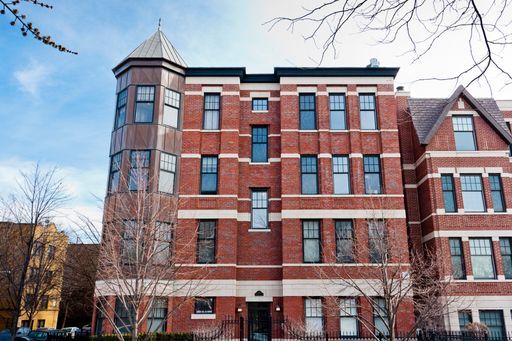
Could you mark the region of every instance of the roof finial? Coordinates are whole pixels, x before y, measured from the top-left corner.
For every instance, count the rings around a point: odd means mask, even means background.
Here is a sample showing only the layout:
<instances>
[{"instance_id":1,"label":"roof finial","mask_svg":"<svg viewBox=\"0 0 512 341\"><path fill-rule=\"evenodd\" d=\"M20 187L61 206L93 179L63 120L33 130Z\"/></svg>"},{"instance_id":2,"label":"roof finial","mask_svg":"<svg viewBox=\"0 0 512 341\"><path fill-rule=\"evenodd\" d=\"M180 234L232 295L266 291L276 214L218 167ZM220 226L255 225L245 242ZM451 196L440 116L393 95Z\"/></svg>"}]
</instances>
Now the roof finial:
<instances>
[{"instance_id":1,"label":"roof finial","mask_svg":"<svg viewBox=\"0 0 512 341\"><path fill-rule=\"evenodd\" d=\"M158 23L158 29L160 32L161 24L161 18L159 18Z\"/></svg>"}]
</instances>

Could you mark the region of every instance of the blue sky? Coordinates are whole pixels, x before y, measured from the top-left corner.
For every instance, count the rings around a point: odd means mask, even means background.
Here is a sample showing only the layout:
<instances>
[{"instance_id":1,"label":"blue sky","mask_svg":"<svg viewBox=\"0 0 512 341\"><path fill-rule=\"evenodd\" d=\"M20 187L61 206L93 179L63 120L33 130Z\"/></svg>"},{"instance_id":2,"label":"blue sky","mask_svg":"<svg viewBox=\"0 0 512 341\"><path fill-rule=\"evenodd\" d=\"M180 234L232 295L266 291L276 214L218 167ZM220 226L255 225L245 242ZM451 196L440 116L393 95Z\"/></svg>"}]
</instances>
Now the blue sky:
<instances>
[{"instance_id":1,"label":"blue sky","mask_svg":"<svg viewBox=\"0 0 512 341\"><path fill-rule=\"evenodd\" d=\"M159 0L90 0L82 1L48 0L55 8L49 11L23 2L19 7L46 34L50 34L59 43L79 52L78 56L61 53L19 33L19 28L9 27L10 18L0 16L0 123L3 129L0 150L0 195L4 195L11 190L18 169L26 169L32 163L38 161L47 166L58 166L74 199L67 205L99 219L101 212L93 195L103 197L107 178L108 149L114 114L115 82L111 69L156 29L158 18L162 18L162 29L178 50L189 66L246 66L249 72L271 72L273 66L314 66L320 52L311 41L304 42L301 29L291 32L280 26L271 31L263 23L275 16L300 12L300 4L308 1L286 0L231 1L225 0ZM395 46L374 46L375 38L367 34L357 35L355 29L344 35L337 60L328 55L324 66L365 66L371 57L377 57L383 66L402 66L396 85L403 84L417 97L447 97L456 85L445 83L439 84L411 83L414 79L449 70L460 62L460 57L451 53L457 45L457 39L442 43L438 52L429 55L419 63L411 65L411 56L399 56L404 51L399 40ZM512 98L512 89L499 90L500 86L496 86L494 95L498 98ZM478 96L487 95L486 90L476 86L471 89Z\"/></svg>"}]
</instances>

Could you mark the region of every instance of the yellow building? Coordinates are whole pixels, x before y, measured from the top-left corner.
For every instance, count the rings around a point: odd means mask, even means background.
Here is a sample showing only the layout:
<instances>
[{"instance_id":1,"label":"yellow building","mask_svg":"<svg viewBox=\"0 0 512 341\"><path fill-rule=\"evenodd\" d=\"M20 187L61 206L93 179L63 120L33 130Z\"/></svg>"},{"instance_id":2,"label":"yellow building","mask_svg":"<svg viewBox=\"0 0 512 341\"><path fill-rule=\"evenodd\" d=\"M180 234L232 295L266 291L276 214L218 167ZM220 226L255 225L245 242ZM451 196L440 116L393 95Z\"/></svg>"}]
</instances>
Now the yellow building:
<instances>
[{"instance_id":1,"label":"yellow building","mask_svg":"<svg viewBox=\"0 0 512 341\"><path fill-rule=\"evenodd\" d=\"M28 326L34 329L43 327L56 329L60 302L64 264L68 242L68 238L65 233L59 232L54 224L39 225L33 228L28 224L18 224L4 222L0 224L0 330L11 327L17 294L22 282L23 286L21 298L21 313L17 321L17 326Z\"/></svg>"}]
</instances>

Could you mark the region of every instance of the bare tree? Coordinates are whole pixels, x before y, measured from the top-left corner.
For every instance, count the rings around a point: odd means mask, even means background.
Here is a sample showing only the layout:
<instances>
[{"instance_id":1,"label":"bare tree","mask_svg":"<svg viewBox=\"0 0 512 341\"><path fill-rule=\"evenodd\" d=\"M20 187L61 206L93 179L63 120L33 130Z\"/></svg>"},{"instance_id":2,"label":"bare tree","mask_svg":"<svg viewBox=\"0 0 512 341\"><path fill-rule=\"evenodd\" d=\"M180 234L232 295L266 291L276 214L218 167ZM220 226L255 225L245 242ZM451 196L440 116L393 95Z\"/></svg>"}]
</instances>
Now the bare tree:
<instances>
[{"instance_id":1,"label":"bare tree","mask_svg":"<svg viewBox=\"0 0 512 341\"><path fill-rule=\"evenodd\" d=\"M336 251L334 255L325 255L330 259L334 259L339 263L355 263L354 266L345 265L317 268L318 275L326 280L329 293L333 300L325 304L327 312L335 316L345 316L355 318L368 334L377 339L387 336L389 340L396 340L397 336L396 329L397 321L405 304L412 308L414 298L415 319L411 324L405 336L413 336L418 328L427 328L442 323L442 318L448 314L454 299L449 297L449 286L451 282L440 274L435 256L427 250L418 252L408 250L405 227L394 226L391 220L376 216L366 221L368 234L362 233L354 234L351 225L336 227Z\"/></svg>"},{"instance_id":2,"label":"bare tree","mask_svg":"<svg viewBox=\"0 0 512 341\"><path fill-rule=\"evenodd\" d=\"M377 44L389 44L404 39L410 45L403 53L412 53L414 63L439 46L444 39L452 38L453 44L467 44L467 50L452 55L457 56L464 53L471 56L471 63L462 67L453 75L447 77L422 79L426 80L451 80L457 82L464 76L470 77L467 86L482 78L489 85L487 77L490 70L494 69L506 77L506 86L512 82L512 77L505 59L500 57L505 49L512 43L510 39L512 34L509 24L512 12L509 0L490 1L486 2L471 0L442 0L438 1L412 0L326 0L315 4L310 8L303 8L302 14L295 16L279 16L266 23L272 28L279 23L285 23L290 31L298 25L307 26L304 39L315 41L321 50L320 64L330 50L336 56L343 37L354 25L359 33L370 32L378 35Z\"/></svg>"},{"instance_id":3,"label":"bare tree","mask_svg":"<svg viewBox=\"0 0 512 341\"><path fill-rule=\"evenodd\" d=\"M119 340L123 340L123 334L130 334L132 340L136 340L143 324L148 322L148 330L158 330L167 319L184 303L201 294L203 282L207 275L206 268L187 265L191 257L190 251L195 244L198 230L179 226L176 221L179 203L177 197L160 195L149 190L155 183L144 166L148 164L144 154L140 152L135 162L137 166L131 169L128 176L114 179L115 184L110 184L111 189L115 189L117 193L112 193L105 203L103 227L100 245L95 292L97 314L101 314L112 327ZM84 217L81 231L91 239L98 238L97 229L91 221ZM167 298L173 297L172 308L168 309ZM149 322L155 323L157 316L159 321L156 325L149 326Z\"/></svg>"},{"instance_id":4,"label":"bare tree","mask_svg":"<svg viewBox=\"0 0 512 341\"><path fill-rule=\"evenodd\" d=\"M0 208L5 222L1 224L2 230L0 235L0 281L2 283L4 299L12 313L10 317L10 328L14 337L19 317L27 311L27 301L32 300L31 306L37 308L42 298L48 291L52 285L52 281L48 281L49 271L59 271L55 263L62 256L55 251L52 259L48 255L50 244L53 240L49 234L49 221L57 211L68 199L62 180L57 177L55 168L46 171L36 165L30 173L21 172L21 179L17 184L17 191L6 198L0 198ZM28 300L25 294L31 290L36 290L32 297Z\"/></svg>"},{"instance_id":5,"label":"bare tree","mask_svg":"<svg viewBox=\"0 0 512 341\"><path fill-rule=\"evenodd\" d=\"M6 15L10 14L13 18L10 22L10 26L16 26L17 24L21 25L20 29L22 36L26 37L30 34L37 40L41 41L43 44L48 45L58 50L58 51L77 55L78 53L69 49L61 44L56 43L50 35L42 35L41 31L31 22L27 21L27 15L20 12L19 5L21 1L29 3L35 6L39 6L42 8L51 9L54 7L38 0L14 0L12 1L0 0L1 7L0 12L1 15Z\"/></svg>"}]
</instances>

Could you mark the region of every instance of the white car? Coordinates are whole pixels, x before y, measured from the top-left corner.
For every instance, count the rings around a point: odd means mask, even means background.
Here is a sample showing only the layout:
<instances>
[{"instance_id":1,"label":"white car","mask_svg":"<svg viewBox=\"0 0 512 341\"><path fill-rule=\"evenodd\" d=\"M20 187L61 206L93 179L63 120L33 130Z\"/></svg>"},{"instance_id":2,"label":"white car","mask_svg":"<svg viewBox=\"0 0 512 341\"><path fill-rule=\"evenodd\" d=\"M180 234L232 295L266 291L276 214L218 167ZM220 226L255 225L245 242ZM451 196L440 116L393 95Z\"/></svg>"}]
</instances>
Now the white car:
<instances>
[{"instance_id":1,"label":"white car","mask_svg":"<svg viewBox=\"0 0 512 341\"><path fill-rule=\"evenodd\" d=\"M74 338L76 333L80 333L81 332L80 328L76 327L64 327L66 328L62 328L60 331L64 333L68 336L71 336L71 338Z\"/></svg>"},{"instance_id":2,"label":"white car","mask_svg":"<svg viewBox=\"0 0 512 341\"><path fill-rule=\"evenodd\" d=\"M31 329L27 327L21 327L17 329L16 333L16 337L22 337L28 335L30 333Z\"/></svg>"}]
</instances>

